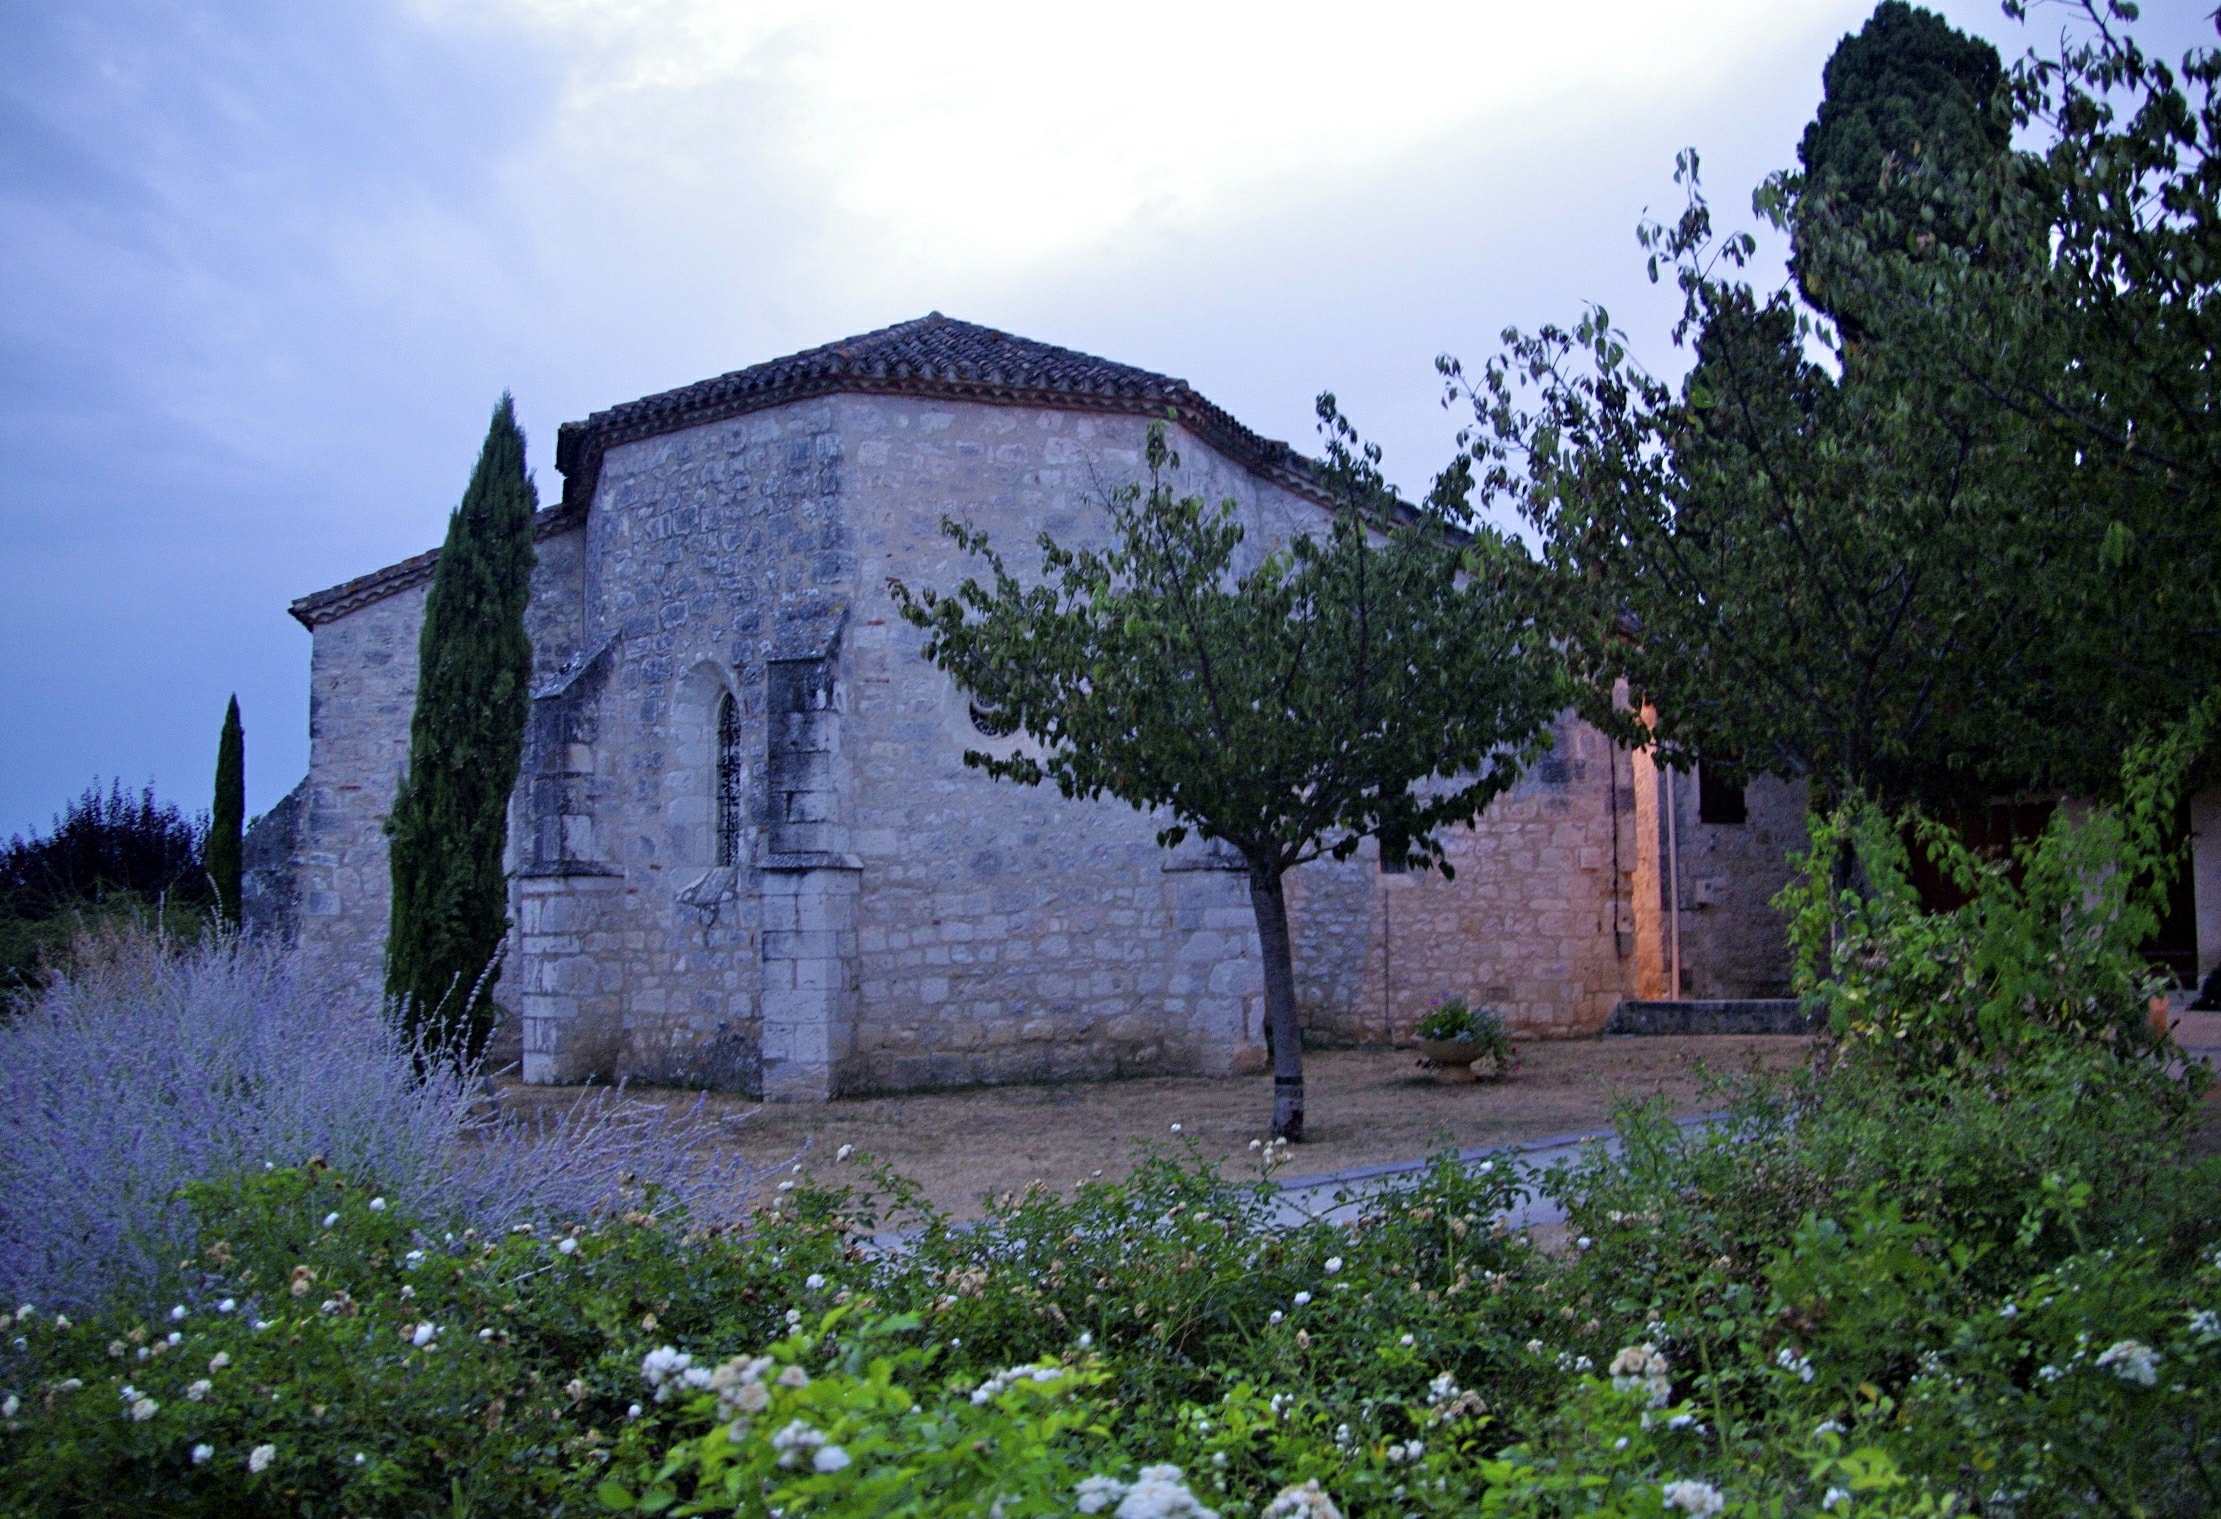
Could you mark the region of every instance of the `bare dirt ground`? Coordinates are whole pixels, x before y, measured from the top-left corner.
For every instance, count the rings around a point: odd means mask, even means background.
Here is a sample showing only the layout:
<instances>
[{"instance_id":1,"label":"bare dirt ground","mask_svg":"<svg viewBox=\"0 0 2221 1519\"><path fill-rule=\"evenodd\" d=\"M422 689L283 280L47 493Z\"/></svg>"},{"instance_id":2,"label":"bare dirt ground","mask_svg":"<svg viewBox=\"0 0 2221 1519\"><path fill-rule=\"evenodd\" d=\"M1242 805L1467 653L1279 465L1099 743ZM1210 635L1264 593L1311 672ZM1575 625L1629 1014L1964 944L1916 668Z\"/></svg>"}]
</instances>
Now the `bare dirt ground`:
<instances>
[{"instance_id":1,"label":"bare dirt ground","mask_svg":"<svg viewBox=\"0 0 2221 1519\"><path fill-rule=\"evenodd\" d=\"M983 1088L838 1100L824 1105L765 1105L714 1093L706 1101L713 1112L745 1119L731 1126L737 1146L749 1159L775 1164L809 1144L808 1165L823 1174L839 1145L852 1144L919 1182L932 1202L961 1216L976 1215L983 1198L1038 1182L1062 1190L1094 1175L1117 1179L1131 1169L1137 1142L1191 1143L1204 1158L1228 1162L1234 1174L1253 1174L1247 1144L1267 1133L1272 1091L1269 1074L1231 1078L1173 1077ZM1418 1068L1415 1051L1366 1049L1310 1052L1306 1055L1307 1135L1280 1174L1310 1174L1419 1158L1439 1148L1505 1144L1604 1128L1620 1101L1665 1096L1678 1114L1705 1111L1719 1102L1705 1093L1705 1076L1795 1067L1810 1041L1790 1036L1693 1036L1537 1041L1522 1044L1523 1068L1507 1081L1452 1084ZM502 1100L513 1111L562 1107L576 1098L579 1089L508 1086ZM691 1105L695 1094L641 1089L632 1100Z\"/></svg>"}]
</instances>

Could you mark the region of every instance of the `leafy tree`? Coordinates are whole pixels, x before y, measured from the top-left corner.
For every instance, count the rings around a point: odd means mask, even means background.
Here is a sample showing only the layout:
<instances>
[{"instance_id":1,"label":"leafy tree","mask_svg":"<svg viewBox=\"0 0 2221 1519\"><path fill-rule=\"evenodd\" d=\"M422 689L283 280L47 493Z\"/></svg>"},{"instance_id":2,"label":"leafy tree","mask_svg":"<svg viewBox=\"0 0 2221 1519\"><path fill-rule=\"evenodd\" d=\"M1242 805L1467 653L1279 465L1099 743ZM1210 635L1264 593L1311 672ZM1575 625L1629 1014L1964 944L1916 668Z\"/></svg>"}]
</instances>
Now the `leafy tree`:
<instances>
[{"instance_id":1,"label":"leafy tree","mask_svg":"<svg viewBox=\"0 0 2221 1519\"><path fill-rule=\"evenodd\" d=\"M2221 344L2221 50L2203 45L2173 69L2143 53L2128 29L2134 7L2084 2L2081 39L2017 66L2008 81L2009 120L2039 147L1982 161L1912 163L1905 183L1925 207L1925 220L1829 226L1808 240L1830 268L1830 285L1868 315L1890 352L1875 356L1918 385L1988 409L2015 430L2015 446L1993 464L2023 499L2051 503L2072 524L2046 593L2054 630L2027 665L2020 691L2024 728L2048 738L2024 768L2048 783L2101 789L2118 751L2221 681L2221 441L2211 358ZM1782 185L1775 214L1808 221L1809 187ZM1923 234L1936 225L1965 229L1962 242Z\"/></svg>"},{"instance_id":2,"label":"leafy tree","mask_svg":"<svg viewBox=\"0 0 2221 1519\"><path fill-rule=\"evenodd\" d=\"M1601 310L1569 330L1516 334L1476 383L1445 359L1452 387L1477 407L1473 441L1489 486L1536 522L1557 582L1562 628L1596 691L1624 678L1652 705L1668 762L1707 753L1891 803L2052 786L2104 789L2123 745L2221 679L2211 488L2210 325L2214 172L2180 146L2184 130L2215 137L2209 58L2204 114L2165 100L2159 72L2117 40L2023 69L1986 95L1993 54L1927 14L1888 4L1828 65L1829 95L1803 145L1807 173L1769 180L1756 204L1794 238L1796 282L1763 296L1743 277L1755 240L1716 236L1686 155L1690 205L1674 226L1644 226L1653 277L1670 267L1684 297L1677 338L1697 361L1678 386L1639 369ZM2002 135L2050 100L2057 141L2046 158L2004 150ZM2133 125L2109 135L2091 89L2106 80L2147 90Z\"/></svg>"},{"instance_id":3,"label":"leafy tree","mask_svg":"<svg viewBox=\"0 0 2221 1519\"><path fill-rule=\"evenodd\" d=\"M210 823L204 851L204 859L220 920L235 929L240 923L244 816L244 737L236 695L229 702L220 736Z\"/></svg>"},{"instance_id":4,"label":"leafy tree","mask_svg":"<svg viewBox=\"0 0 2221 1519\"><path fill-rule=\"evenodd\" d=\"M494 1018L490 998L508 925L504 863L508 805L518 777L529 698L531 648L524 621L534 556L531 528L538 498L525 466L525 440L507 392L497 406L467 490L451 519L428 595L419 645L419 674L408 769L389 818L392 912L386 958L386 986L406 1028L427 1053L473 1065L481 1056Z\"/></svg>"},{"instance_id":5,"label":"leafy tree","mask_svg":"<svg viewBox=\"0 0 2221 1519\"><path fill-rule=\"evenodd\" d=\"M1341 505L1324 537L1299 536L1276 552L1245 556L1234 504L1176 495L1165 474L1178 464L1158 427L1148 441L1149 488L1118 491L1108 502L1115 547L1072 551L1042 535L1043 584L1023 586L981 534L949 521L943 530L989 566L992 585L968 579L949 597L889 583L903 616L929 634L923 654L1039 750L999 756L967 751L966 764L1026 785L1052 779L1067 798L1112 797L1167 818L1157 841L1171 848L1192 832L1236 851L1244 864L1263 957L1267 1034L1275 1069L1274 1135L1300 1140L1304 1115L1302 1061L1284 880L1289 870L1323 855L1346 859L1369 834L1390 854L1449 872L1435 830L1471 819L1515 780L1565 699L1553 655L1516 610L1529 563L1519 548L1484 528L1464 537L1452 528L1471 477L1447 474L1423 511L1402 506L1325 396L1320 411L1330 430L1326 478Z\"/></svg>"},{"instance_id":6,"label":"leafy tree","mask_svg":"<svg viewBox=\"0 0 2221 1519\"><path fill-rule=\"evenodd\" d=\"M1962 34L1940 16L1896 0L1883 0L1858 34L1844 37L1824 69L1824 97L1797 150L1807 192L1801 221L1853 226L1883 211L1902 226L1924 225L1963 245L1971 230L1962 226L1935 229L1922 169L1951 173L1985 169L2010 146L2011 119L2000 92L2004 76L1998 53L1988 42ZM1827 298L1807 240L1801 240L1793 266L1806 301L1844 322L1846 314Z\"/></svg>"},{"instance_id":7,"label":"leafy tree","mask_svg":"<svg viewBox=\"0 0 2221 1519\"><path fill-rule=\"evenodd\" d=\"M64 809L47 835L14 836L0 856L0 893L10 914L38 919L115 894L130 894L151 905L169 896L197 903L205 899L206 881L201 852L205 823L187 818L174 804L158 802L150 784L135 796L123 793L118 781L104 793L94 784Z\"/></svg>"},{"instance_id":8,"label":"leafy tree","mask_svg":"<svg viewBox=\"0 0 2221 1519\"><path fill-rule=\"evenodd\" d=\"M160 930L187 943L202 930L210 880L202 862L206 819L189 819L173 804L158 802L150 785L133 797L113 781L106 792L92 785L57 817L49 834L13 837L0 853L0 1006L44 984L50 972L73 962L75 941L84 933L125 922L153 920Z\"/></svg>"}]
</instances>

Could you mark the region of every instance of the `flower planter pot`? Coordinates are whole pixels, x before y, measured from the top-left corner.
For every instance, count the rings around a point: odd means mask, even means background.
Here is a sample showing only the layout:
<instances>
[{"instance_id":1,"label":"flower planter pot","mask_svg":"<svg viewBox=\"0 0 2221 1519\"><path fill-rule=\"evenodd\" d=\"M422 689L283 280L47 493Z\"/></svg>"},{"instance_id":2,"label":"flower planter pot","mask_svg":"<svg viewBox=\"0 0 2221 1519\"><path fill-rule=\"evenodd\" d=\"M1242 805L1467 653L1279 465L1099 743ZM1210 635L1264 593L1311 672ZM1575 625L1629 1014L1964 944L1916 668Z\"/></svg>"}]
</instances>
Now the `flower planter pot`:
<instances>
[{"instance_id":1,"label":"flower planter pot","mask_svg":"<svg viewBox=\"0 0 2221 1519\"><path fill-rule=\"evenodd\" d=\"M1431 1064L1438 1079L1453 1082L1471 1082L1479 1079L1472 1066L1482 1053L1477 1043L1468 1039L1445 1040L1420 1039L1417 1044L1423 1056Z\"/></svg>"}]
</instances>

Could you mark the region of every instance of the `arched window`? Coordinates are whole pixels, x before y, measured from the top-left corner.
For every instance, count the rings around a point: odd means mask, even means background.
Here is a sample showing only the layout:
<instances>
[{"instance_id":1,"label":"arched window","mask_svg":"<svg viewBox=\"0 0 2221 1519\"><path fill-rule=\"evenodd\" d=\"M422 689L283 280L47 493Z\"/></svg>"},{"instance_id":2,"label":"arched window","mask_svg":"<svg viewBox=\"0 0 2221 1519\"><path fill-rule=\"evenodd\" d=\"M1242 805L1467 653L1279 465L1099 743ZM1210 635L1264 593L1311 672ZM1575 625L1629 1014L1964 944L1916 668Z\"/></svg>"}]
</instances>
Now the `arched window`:
<instances>
[{"instance_id":1,"label":"arched window","mask_svg":"<svg viewBox=\"0 0 2221 1519\"><path fill-rule=\"evenodd\" d=\"M735 698L729 691L721 695L718 706L716 782L717 862L719 866L739 865L743 814L742 793L741 726Z\"/></svg>"}]
</instances>

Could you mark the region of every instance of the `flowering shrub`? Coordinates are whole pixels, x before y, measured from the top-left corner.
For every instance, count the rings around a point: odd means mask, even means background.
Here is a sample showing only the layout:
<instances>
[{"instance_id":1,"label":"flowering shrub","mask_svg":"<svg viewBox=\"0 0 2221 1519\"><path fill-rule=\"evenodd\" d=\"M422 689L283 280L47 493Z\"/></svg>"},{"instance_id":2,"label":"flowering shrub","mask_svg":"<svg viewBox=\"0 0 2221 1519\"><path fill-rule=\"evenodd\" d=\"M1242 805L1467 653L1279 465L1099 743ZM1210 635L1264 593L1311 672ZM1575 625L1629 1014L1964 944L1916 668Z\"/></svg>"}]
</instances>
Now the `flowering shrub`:
<instances>
[{"instance_id":1,"label":"flowering shrub","mask_svg":"<svg viewBox=\"0 0 2221 1519\"><path fill-rule=\"evenodd\" d=\"M1724 1121L1690 1133L1653 1108L1622 1113L1619 1142L1543 1179L1510 1162L1436 1163L1292 1224L1270 1177L1286 1148L1259 1146L1257 1180L1237 1182L1188 1153L1146 1155L1127 1182L1005 1196L961 1226L843 1147L827 1177L796 1169L744 1224L617 1178L542 1195L506 1229L473 1222L438 1178L406 1190L367 1162L243 1168L161 1200L194 1253L158 1267L162 1299L86 1289L83 1307L21 1299L0 1320L0 1514L577 1514L607 1512L1095 1514L1124 1519L1374 1519L1447 1515L1905 1519L1973 1511L2030 1519L2104 1512L2183 1516L2221 1512L2221 1163L2187 1152L2188 1084L2143 1046L2040 1022L1972 1058L1920 1059L1856 1038L1792 1079L1728 1083ZM1570 1244L1546 1252L1507 1219L1538 1188L1567 1208ZM1871 985L1909 984L1911 969L1865 965Z\"/></svg>"},{"instance_id":2,"label":"flowering shrub","mask_svg":"<svg viewBox=\"0 0 2221 1519\"><path fill-rule=\"evenodd\" d=\"M190 1214L177 1195L188 1184L319 1156L343 1174L374 1176L396 1201L442 1221L488 1229L619 1206L627 1172L667 1179L708 1222L744 1207L752 1175L736 1163L711 1161L714 1130L599 1095L545 1126L489 1120L475 1080L448 1068L419 1079L407 1049L372 1006L348 998L332 979L272 945L212 937L185 951L145 933L108 938L102 955L53 980L33 1006L0 1027L0 1297L78 1310L120 1293L145 1304L174 1293L177 1258L193 1253Z\"/></svg>"}]
</instances>

